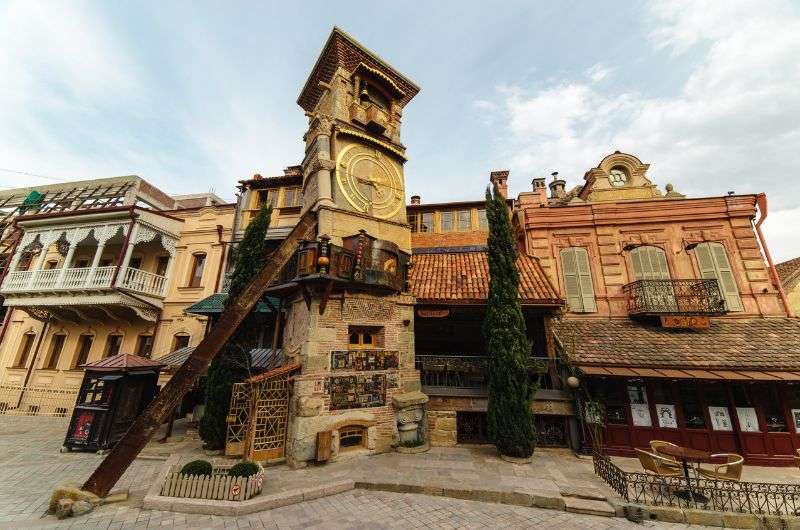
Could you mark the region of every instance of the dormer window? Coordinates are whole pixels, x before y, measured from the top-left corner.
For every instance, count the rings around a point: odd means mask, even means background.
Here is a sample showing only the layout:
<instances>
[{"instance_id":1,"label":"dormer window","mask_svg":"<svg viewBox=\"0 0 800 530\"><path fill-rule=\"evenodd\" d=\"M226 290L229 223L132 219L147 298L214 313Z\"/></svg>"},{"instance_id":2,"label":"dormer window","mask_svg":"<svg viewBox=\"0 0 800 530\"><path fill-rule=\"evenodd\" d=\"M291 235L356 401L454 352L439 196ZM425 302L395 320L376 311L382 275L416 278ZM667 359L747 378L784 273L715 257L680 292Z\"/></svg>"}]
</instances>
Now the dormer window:
<instances>
[{"instance_id":1,"label":"dormer window","mask_svg":"<svg viewBox=\"0 0 800 530\"><path fill-rule=\"evenodd\" d=\"M618 166L613 168L609 171L609 181L612 186L619 187L626 185L629 181L629 177L627 171L623 168Z\"/></svg>"}]
</instances>

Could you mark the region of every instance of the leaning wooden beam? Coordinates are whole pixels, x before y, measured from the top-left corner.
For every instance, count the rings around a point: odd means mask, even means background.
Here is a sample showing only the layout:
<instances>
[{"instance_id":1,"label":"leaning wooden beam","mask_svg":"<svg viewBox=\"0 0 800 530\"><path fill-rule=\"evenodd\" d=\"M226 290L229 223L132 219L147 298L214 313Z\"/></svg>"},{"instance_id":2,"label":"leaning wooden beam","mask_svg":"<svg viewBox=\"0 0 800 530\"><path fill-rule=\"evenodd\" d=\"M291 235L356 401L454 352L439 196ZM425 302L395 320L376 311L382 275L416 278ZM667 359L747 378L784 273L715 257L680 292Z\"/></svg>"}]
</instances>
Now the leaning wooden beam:
<instances>
[{"instance_id":1,"label":"leaning wooden beam","mask_svg":"<svg viewBox=\"0 0 800 530\"><path fill-rule=\"evenodd\" d=\"M270 284L297 249L300 240L314 238L315 214L309 211L305 214L287 237L237 298L231 301L211 330L196 347L190 356L145 410L130 427L121 440L117 443L84 484L83 489L104 498L132 462L206 369L215 355L233 334L261 297L266 287Z\"/></svg>"}]
</instances>

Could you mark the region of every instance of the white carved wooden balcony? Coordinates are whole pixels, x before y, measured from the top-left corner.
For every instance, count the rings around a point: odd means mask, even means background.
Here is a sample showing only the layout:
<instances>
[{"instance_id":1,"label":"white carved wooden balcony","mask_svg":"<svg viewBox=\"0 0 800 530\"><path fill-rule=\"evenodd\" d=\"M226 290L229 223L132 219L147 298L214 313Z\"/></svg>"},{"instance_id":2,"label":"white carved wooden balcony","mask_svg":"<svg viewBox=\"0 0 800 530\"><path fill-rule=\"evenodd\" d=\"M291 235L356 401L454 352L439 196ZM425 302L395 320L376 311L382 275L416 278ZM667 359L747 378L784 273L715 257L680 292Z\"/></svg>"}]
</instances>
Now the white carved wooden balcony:
<instances>
[{"instance_id":1,"label":"white carved wooden balcony","mask_svg":"<svg viewBox=\"0 0 800 530\"><path fill-rule=\"evenodd\" d=\"M110 290L117 266L107 266L94 268L89 267L32 271L19 271L9 272L0 288L0 294L31 293L44 294L62 292L84 292ZM166 277L130 267L120 273L116 287L137 293L160 298L165 297L166 283Z\"/></svg>"}]
</instances>

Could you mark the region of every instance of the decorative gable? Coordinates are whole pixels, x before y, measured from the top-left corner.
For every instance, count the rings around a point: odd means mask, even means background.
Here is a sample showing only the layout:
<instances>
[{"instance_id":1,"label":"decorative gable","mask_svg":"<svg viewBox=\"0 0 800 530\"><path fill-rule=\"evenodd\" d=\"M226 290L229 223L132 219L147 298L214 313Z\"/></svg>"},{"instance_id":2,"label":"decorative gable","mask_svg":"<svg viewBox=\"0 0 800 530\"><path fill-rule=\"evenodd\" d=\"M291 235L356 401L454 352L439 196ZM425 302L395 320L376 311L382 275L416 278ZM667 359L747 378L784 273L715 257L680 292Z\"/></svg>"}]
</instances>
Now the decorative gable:
<instances>
[{"instance_id":1,"label":"decorative gable","mask_svg":"<svg viewBox=\"0 0 800 530\"><path fill-rule=\"evenodd\" d=\"M647 176L648 164L644 164L636 156L617 151L607 156L594 168L586 172L584 176L586 183L582 189L579 198L586 201L595 202L659 198L664 196L654 183ZM683 197L668 186L670 192L665 198Z\"/></svg>"}]
</instances>

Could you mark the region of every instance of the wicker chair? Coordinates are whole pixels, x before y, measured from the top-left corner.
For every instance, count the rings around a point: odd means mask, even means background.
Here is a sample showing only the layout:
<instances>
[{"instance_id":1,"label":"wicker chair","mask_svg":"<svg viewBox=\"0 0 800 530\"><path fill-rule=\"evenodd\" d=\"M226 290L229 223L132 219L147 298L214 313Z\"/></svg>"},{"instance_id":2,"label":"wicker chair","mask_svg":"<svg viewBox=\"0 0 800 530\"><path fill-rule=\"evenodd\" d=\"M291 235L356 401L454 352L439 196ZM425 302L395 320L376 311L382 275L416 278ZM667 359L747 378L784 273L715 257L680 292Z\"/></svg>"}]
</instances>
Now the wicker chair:
<instances>
[{"instance_id":1,"label":"wicker chair","mask_svg":"<svg viewBox=\"0 0 800 530\"><path fill-rule=\"evenodd\" d=\"M665 459L672 462L668 464L666 463L662 464L664 465L678 469L682 469L682 464L676 460L671 456L661 453L659 449L665 447L669 446L674 447L678 447L677 445L667 441L655 440L651 440L650 445L652 452Z\"/></svg>"},{"instance_id":2,"label":"wicker chair","mask_svg":"<svg viewBox=\"0 0 800 530\"><path fill-rule=\"evenodd\" d=\"M722 453L720 454L713 454L711 458L725 458L726 462L722 464L715 465L714 470L710 470L698 467L696 472L707 478L716 480L739 481L742 473L744 458L737 454Z\"/></svg>"},{"instance_id":3,"label":"wicker chair","mask_svg":"<svg viewBox=\"0 0 800 530\"><path fill-rule=\"evenodd\" d=\"M800 448L796 450L797 455L793 457L796 465L800 468Z\"/></svg>"},{"instance_id":4,"label":"wicker chair","mask_svg":"<svg viewBox=\"0 0 800 530\"><path fill-rule=\"evenodd\" d=\"M645 470L659 476L666 477L679 477L684 475L680 469L673 467L675 461L650 452L635 448L636 455Z\"/></svg>"}]
</instances>

